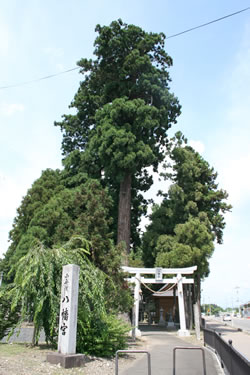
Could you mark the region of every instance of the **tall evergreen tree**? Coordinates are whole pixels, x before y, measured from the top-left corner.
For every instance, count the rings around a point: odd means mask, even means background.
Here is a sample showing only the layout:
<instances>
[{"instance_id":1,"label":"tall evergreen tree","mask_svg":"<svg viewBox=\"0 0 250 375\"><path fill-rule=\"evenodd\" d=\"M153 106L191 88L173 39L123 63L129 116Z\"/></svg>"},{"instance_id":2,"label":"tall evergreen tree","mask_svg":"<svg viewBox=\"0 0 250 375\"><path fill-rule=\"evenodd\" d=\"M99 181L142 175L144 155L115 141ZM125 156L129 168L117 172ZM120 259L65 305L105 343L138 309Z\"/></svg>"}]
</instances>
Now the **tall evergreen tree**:
<instances>
[{"instance_id":1,"label":"tall evergreen tree","mask_svg":"<svg viewBox=\"0 0 250 375\"><path fill-rule=\"evenodd\" d=\"M226 191L218 188L216 181L217 174L201 156L190 147L186 145L186 140L179 131L168 147L170 161L167 165L172 167L164 174L166 179L171 179L172 183L167 193L160 192L164 198L160 206L155 206L151 216L151 222L144 235L143 242L143 258L146 266L177 267L198 266L195 277L196 281L194 300L200 303L200 280L209 275L209 259L212 255L214 250L214 242L222 243L223 233L225 226L224 214L232 208L226 201L228 195Z\"/></svg>"},{"instance_id":2,"label":"tall evergreen tree","mask_svg":"<svg viewBox=\"0 0 250 375\"><path fill-rule=\"evenodd\" d=\"M226 191L218 188L217 178L217 174L202 157L189 146L185 145L186 141L179 132L175 137L175 142L169 145L170 164L173 164L169 172L165 174L165 178L171 179L172 183L167 193L161 192L164 199L160 206L155 206L151 216L151 222L144 235L143 245L144 253L144 261L147 266L153 266L155 262L159 265L160 260L172 266L178 266L177 261L179 258L179 266L183 261L186 265L200 264L199 271L202 277L207 276L209 272L208 259L212 254L213 250L213 242L222 243L225 224L224 214L231 209L231 205L226 202L228 195ZM194 252L189 254L189 261L182 245L191 246ZM174 248L179 253L178 257L173 252ZM198 252L194 249L200 249L199 260L197 257ZM181 256L180 243L183 250L183 257Z\"/></svg>"},{"instance_id":3,"label":"tall evergreen tree","mask_svg":"<svg viewBox=\"0 0 250 375\"><path fill-rule=\"evenodd\" d=\"M129 252L131 235L131 190L147 190L153 181L144 168L152 166L156 171L159 163L163 160L163 151L167 141L167 131L175 121L180 112L180 106L177 99L169 92L169 83L170 79L168 69L172 64L172 60L164 50L164 34L148 33L133 25L128 25L119 20L112 22L110 26L97 25L96 30L99 34L95 41L94 60L83 59L78 63L84 76L79 89L71 105L76 109L76 115L64 115L62 121L55 124L63 130L63 140L62 147L64 155L77 155L77 150L83 152L81 156L81 166L90 176L101 179L114 193L118 204L117 223L117 242L125 241L127 252Z\"/></svg>"},{"instance_id":4,"label":"tall evergreen tree","mask_svg":"<svg viewBox=\"0 0 250 375\"><path fill-rule=\"evenodd\" d=\"M1 265L4 272L4 279L8 278L9 281L13 279L14 273L8 275L8 272L13 264L18 264L19 259L25 255L39 241L43 243L45 247L51 247L62 244L67 241L74 235L81 235L91 242L91 249L90 258L93 260L94 264L105 272L110 272L114 267L116 271L120 264L116 258L110 226L112 220L110 213L112 206L112 200L105 189L104 190L99 181L87 178L86 174L70 176L66 170L61 171L45 170L42 174L40 178L36 180L28 191L17 211L17 215L14 221L13 229L10 232L10 236L11 244Z\"/></svg>"}]
</instances>

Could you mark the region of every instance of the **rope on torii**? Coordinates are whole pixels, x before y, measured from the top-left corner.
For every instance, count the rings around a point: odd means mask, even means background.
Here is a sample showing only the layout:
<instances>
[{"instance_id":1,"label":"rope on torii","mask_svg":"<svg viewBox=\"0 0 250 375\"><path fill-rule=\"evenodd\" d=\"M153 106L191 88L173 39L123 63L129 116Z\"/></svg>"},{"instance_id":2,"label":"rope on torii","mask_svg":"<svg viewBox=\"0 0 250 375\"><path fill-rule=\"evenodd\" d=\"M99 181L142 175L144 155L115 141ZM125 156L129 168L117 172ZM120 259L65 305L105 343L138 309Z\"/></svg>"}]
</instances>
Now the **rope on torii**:
<instances>
[{"instance_id":1,"label":"rope on torii","mask_svg":"<svg viewBox=\"0 0 250 375\"><path fill-rule=\"evenodd\" d=\"M138 329L139 325L139 299L140 287L141 283L150 290L146 285L147 283L152 284L166 284L170 283L174 285L167 290L169 290L177 286L178 294L179 315L180 321L180 329L178 332L180 336L187 336L190 334L186 327L185 314L185 310L183 294L183 284L194 283L194 279L183 277L182 274L193 274L197 270L197 266L190 267L184 268L175 268L173 269L156 267L158 268L139 268L123 266L123 271L131 274L135 274L135 276L125 279L129 282L135 284L134 289L134 299L135 325L134 329L135 333L135 336L140 336L141 334L140 330ZM141 274L153 274L156 276L153 278L149 278L141 277ZM172 278L164 278L163 275L177 275ZM155 293L156 292L151 289L151 291ZM157 292L160 294L161 292Z\"/></svg>"},{"instance_id":2,"label":"rope on torii","mask_svg":"<svg viewBox=\"0 0 250 375\"><path fill-rule=\"evenodd\" d=\"M173 289L177 284L178 283L175 283L171 286L163 291L155 291L148 286L142 281L140 280L136 277L134 278L141 282L142 285L150 291L155 294L163 294L167 291L169 291ZM166 285L168 285L167 283Z\"/></svg>"}]
</instances>

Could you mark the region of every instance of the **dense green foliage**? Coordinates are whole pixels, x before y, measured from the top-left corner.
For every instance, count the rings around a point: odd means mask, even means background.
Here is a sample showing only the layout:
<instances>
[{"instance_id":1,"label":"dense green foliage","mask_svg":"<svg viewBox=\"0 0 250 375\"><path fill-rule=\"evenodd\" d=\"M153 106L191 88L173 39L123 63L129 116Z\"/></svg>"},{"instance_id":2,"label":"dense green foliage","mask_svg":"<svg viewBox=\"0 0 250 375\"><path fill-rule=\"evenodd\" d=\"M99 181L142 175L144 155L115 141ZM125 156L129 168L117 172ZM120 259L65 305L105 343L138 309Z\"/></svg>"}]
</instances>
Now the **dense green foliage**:
<instances>
[{"instance_id":1,"label":"dense green foliage","mask_svg":"<svg viewBox=\"0 0 250 375\"><path fill-rule=\"evenodd\" d=\"M0 292L0 340L9 333L9 332L13 326L17 323L19 316L19 308L13 309L11 309L11 303L10 299L8 295L9 291L13 288L13 284L10 284L6 286L2 286Z\"/></svg>"},{"instance_id":2,"label":"dense green foliage","mask_svg":"<svg viewBox=\"0 0 250 375\"><path fill-rule=\"evenodd\" d=\"M80 265L78 311L77 348L85 353L108 356L113 355L118 348L124 348L126 341L126 335L128 331L128 327L120 321L110 312L109 299L110 293L116 289L116 287L110 278L101 271L90 262L86 255L89 253L90 243L81 237L74 237L63 246L59 247L47 248L40 243L33 247L25 256L20 259L15 271L15 277L13 285L8 291L7 296L11 302L11 308L15 311L18 304L20 304L20 317L18 320L18 327L28 316L33 321L35 329L34 344L38 340L41 329L44 329L47 342L55 344L58 332L58 319L60 303L60 294L62 266L68 264L75 264ZM110 291L107 293L106 284L108 278ZM93 335L98 334L98 337L93 337Z\"/></svg>"},{"instance_id":3,"label":"dense green foliage","mask_svg":"<svg viewBox=\"0 0 250 375\"><path fill-rule=\"evenodd\" d=\"M75 115L64 115L62 122L55 123L63 130L63 151L65 155L77 149L82 150L88 149L89 142L96 131L99 122L106 116L111 120L115 120L120 125L113 130L119 133L127 130L133 133L128 135L128 139L134 135L142 138L147 143L146 137L149 136L149 144L153 145L160 158L159 147L155 141L159 139L164 145L166 141L166 131L176 119L179 112L179 105L177 100L168 90L169 75L167 68L172 65L172 60L164 50L164 34L148 33L136 26L126 24L120 20L112 22L110 26L97 25L96 30L99 34L94 43L95 49L94 54L98 59L94 60L81 59L78 64L82 68L81 73L86 74L71 105L78 111ZM116 99L122 99L115 104L120 108L120 112L114 113L114 117L110 116L110 112L107 105L106 111L97 112L107 104L113 105ZM101 173L102 167L100 159L95 160L91 154L91 163L89 171L97 160L96 173ZM139 129L132 129L132 125L139 126L135 122L135 112L141 121L141 134L137 134ZM116 142L126 144L120 136ZM145 120L153 116L153 124ZM127 122L122 116L127 116ZM89 151L96 152L91 147ZM159 164L156 158L154 163ZM135 111L132 107L139 108ZM113 158L109 157L111 163Z\"/></svg>"},{"instance_id":4,"label":"dense green foliage","mask_svg":"<svg viewBox=\"0 0 250 375\"><path fill-rule=\"evenodd\" d=\"M79 318L78 322L77 341L77 350L79 353L92 354L99 356L105 357L109 357L114 355L117 350L127 349L128 331L132 328L125 323L115 315L109 314L103 314L96 319L90 319L81 309L78 314Z\"/></svg>"},{"instance_id":5,"label":"dense green foliage","mask_svg":"<svg viewBox=\"0 0 250 375\"><path fill-rule=\"evenodd\" d=\"M106 191L102 188L100 183L96 180L84 178L75 187L74 179L69 177L65 171L61 172L60 171L46 170L39 179L34 182L18 209L13 228L10 234L11 244L4 259L5 269L5 276L13 264L17 264L18 260L39 240L47 247L51 247L54 245L59 245L70 239L72 235L82 235L91 242L90 256L95 264L106 272L108 272L110 265L107 258L108 253L112 257L114 262L116 262L110 229L111 220L110 213L112 202Z\"/></svg>"},{"instance_id":6,"label":"dense green foliage","mask_svg":"<svg viewBox=\"0 0 250 375\"><path fill-rule=\"evenodd\" d=\"M157 254L155 264L158 266L169 268L182 267L186 267L194 265L198 265L198 271L202 277L207 276L209 271L209 265L208 261L212 254L214 249L213 238L206 225L197 218L191 218L183 224L177 224L174 229L175 235L162 235L157 238L156 251Z\"/></svg>"},{"instance_id":7,"label":"dense green foliage","mask_svg":"<svg viewBox=\"0 0 250 375\"><path fill-rule=\"evenodd\" d=\"M14 280L17 265L22 257L30 251L39 241L47 248L58 247L74 235L84 236L90 243L88 259L92 261L94 265L111 277L112 282L116 285L115 289L110 289L109 280L105 279L106 290L110 292L109 298L112 308L126 312L130 307L129 295L120 267L122 260L122 247L115 247L112 238L111 226L112 220L110 212L112 208L112 200L108 194L107 190L103 189L99 181L87 178L84 174L79 173L72 176L70 171L66 168L62 171L45 170L39 179L35 181L24 198L18 210L10 236L12 242L1 265L4 272L4 279L9 282Z\"/></svg>"},{"instance_id":8,"label":"dense green foliage","mask_svg":"<svg viewBox=\"0 0 250 375\"><path fill-rule=\"evenodd\" d=\"M152 183L152 179L145 168L152 165L155 171L163 156L163 148L167 142L167 131L175 121L181 110L177 100L169 90L169 74L167 69L172 65L172 60L164 50L164 34L148 33L133 25L127 25L120 20L112 22L110 26L97 25L96 30L98 35L95 41L94 60L81 59L78 64L85 77L71 105L76 109L76 115L64 115L62 121L55 124L62 128L63 136L62 148L64 155L69 158L67 162L75 164L75 157L80 158L82 171L87 172L90 177L101 179L103 184L109 188L115 204L113 216L118 219L114 223L114 232L118 242L125 241L129 252L130 231L132 227L132 242L138 242L138 236L135 230L141 214L145 211L139 207L144 203L139 191L146 191ZM130 219L132 206L132 215Z\"/></svg>"},{"instance_id":9,"label":"dense green foliage","mask_svg":"<svg viewBox=\"0 0 250 375\"><path fill-rule=\"evenodd\" d=\"M209 272L209 265L208 261L212 254L214 249L214 241L222 243L223 230L225 226L224 214L232 208L225 202L228 196L224 190L218 188L216 181L217 175L205 160L189 146L185 145L185 141L180 132L169 146L169 152L171 169L166 172L164 176L172 181L167 193L160 192L164 198L161 205L154 207L151 217L151 222L144 236L143 255L146 266L153 266L178 267L197 265L200 276L203 277L207 276Z\"/></svg>"}]
</instances>

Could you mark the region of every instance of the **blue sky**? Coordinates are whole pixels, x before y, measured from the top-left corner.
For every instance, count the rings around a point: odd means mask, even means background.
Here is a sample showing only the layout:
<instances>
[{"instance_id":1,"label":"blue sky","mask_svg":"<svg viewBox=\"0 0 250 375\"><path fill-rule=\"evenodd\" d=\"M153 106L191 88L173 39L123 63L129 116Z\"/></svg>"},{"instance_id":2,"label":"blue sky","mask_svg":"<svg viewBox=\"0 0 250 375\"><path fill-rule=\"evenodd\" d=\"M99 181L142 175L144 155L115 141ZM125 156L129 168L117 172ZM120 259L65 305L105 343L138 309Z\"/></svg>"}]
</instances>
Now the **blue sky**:
<instances>
[{"instance_id":1,"label":"blue sky","mask_svg":"<svg viewBox=\"0 0 250 375\"><path fill-rule=\"evenodd\" d=\"M235 16L166 41L166 49L175 62L169 73L172 78L171 89L182 103L182 114L172 133L181 130L202 155L218 173L219 186L228 191L233 210L226 218L227 223L223 245L217 245L210 263L211 274L203 284L202 302L231 306L237 304L237 288L240 303L250 300L250 239L249 234L250 200L250 178L249 174L250 154L249 142L250 138L250 10ZM92 56L96 24L109 24L113 20L122 18L124 22L136 24L147 31L163 32L168 36L250 6L249 1L215 0L193 0L187 1L153 0L91 0L53 0L49 1L39 0L1 0L0 5L0 87L32 80L75 67L79 58ZM77 70L53 78L18 87L0 90L0 122L1 126L0 151L0 255L6 251L8 246L8 234L20 203L27 190L44 169L61 167L61 132L53 126L54 121L58 121L64 113L69 113L68 106L77 90L81 77Z\"/></svg>"}]
</instances>

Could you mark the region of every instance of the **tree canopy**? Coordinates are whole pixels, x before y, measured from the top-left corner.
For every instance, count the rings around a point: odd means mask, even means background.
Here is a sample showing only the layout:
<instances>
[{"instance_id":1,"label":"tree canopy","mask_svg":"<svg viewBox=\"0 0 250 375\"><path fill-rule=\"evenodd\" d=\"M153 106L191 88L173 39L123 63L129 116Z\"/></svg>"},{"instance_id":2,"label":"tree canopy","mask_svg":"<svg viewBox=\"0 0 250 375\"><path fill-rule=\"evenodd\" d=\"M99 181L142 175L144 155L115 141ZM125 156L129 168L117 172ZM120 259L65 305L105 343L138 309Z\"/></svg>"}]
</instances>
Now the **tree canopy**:
<instances>
[{"instance_id":1,"label":"tree canopy","mask_svg":"<svg viewBox=\"0 0 250 375\"><path fill-rule=\"evenodd\" d=\"M203 277L207 276L209 272L209 265L208 261L212 254L214 249L214 240L222 244L223 234L223 230L225 226L224 214L231 209L230 205L225 202L229 195L223 190L218 188L218 184L216 182L217 174L202 157L189 146L185 144L186 140L179 132L169 146L169 155L171 168L164 174L165 178L169 178L173 182L166 193L162 192L163 200L160 206L154 206L151 217L151 221L144 235L143 244L144 253L143 257L146 265L151 267L155 264L159 266L172 267L188 266L197 264L199 273Z\"/></svg>"},{"instance_id":2,"label":"tree canopy","mask_svg":"<svg viewBox=\"0 0 250 375\"><path fill-rule=\"evenodd\" d=\"M174 231L174 235L160 235L157 240L156 245L156 255L155 265L168 268L183 267L188 267L192 265L197 265L199 274L203 277L208 276L209 270L209 259L214 251L213 237L206 225L199 220L199 218L194 218L190 217L189 220L182 224L176 224Z\"/></svg>"},{"instance_id":3,"label":"tree canopy","mask_svg":"<svg viewBox=\"0 0 250 375\"><path fill-rule=\"evenodd\" d=\"M95 41L95 60L81 59L78 64L84 77L71 105L76 109L76 115L64 115L62 121L55 124L62 128L63 136L62 150L66 157L76 150L83 153L81 158L83 170L91 177L97 177L114 192L115 207L118 207L117 220L117 242L125 241L128 253L130 248L131 208L131 192L134 188L138 191L148 189L152 181L145 168L152 165L155 171L159 163L162 159L163 149L167 142L167 131L175 121L180 112L180 106L177 99L169 90L169 83L170 79L168 69L172 64L172 60L164 50L164 33L147 33L137 26L125 24L120 20L113 22L108 26L97 25L96 29L98 35ZM133 204L132 194L132 209L137 208ZM142 197L137 194L135 200Z\"/></svg>"},{"instance_id":4,"label":"tree canopy","mask_svg":"<svg viewBox=\"0 0 250 375\"><path fill-rule=\"evenodd\" d=\"M91 248L90 257L96 266L106 272L114 272L114 268L119 268L119 261L116 256L110 228L112 220L110 213L112 205L112 200L105 189L103 189L99 181L82 176L78 176L80 180L75 184L76 174L73 179L69 176L66 170L62 171L45 170L39 179L35 181L25 197L17 211L17 215L14 221L13 228L10 233L10 238L12 242L7 252L3 262L5 277L13 264L17 264L19 259L24 255L39 241L48 247L59 245L67 241L74 235L81 235L91 242ZM14 274L8 276L13 279Z\"/></svg>"}]
</instances>

